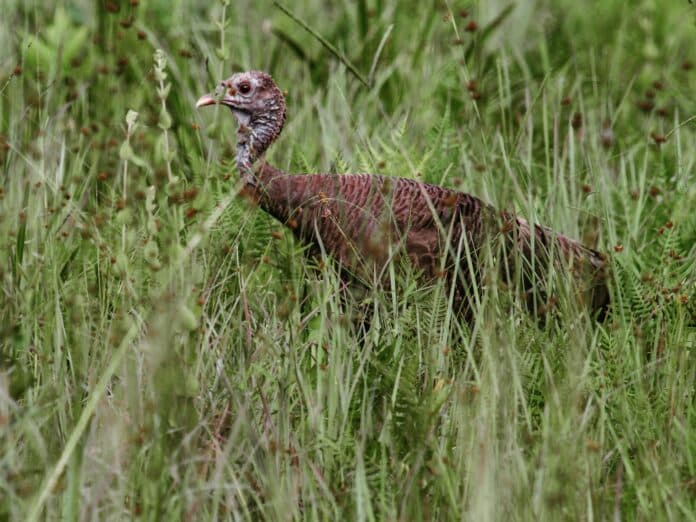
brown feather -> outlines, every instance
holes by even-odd
[[[406,256],[428,282],[443,273],[456,288],[455,305],[469,309],[474,303],[467,289],[474,283],[481,284],[480,263],[481,249],[499,239],[506,254],[500,257],[500,271],[504,280],[511,282],[518,271],[531,308],[533,291],[542,290],[552,255],[554,267],[563,269],[574,275],[587,303],[595,310],[605,310],[610,301],[606,284],[606,256],[538,224],[532,227],[523,219],[508,213],[500,214],[479,199],[468,194],[408,179],[364,174],[321,174],[287,175],[263,162],[257,171],[259,182],[256,193],[260,207],[285,224],[294,219],[297,226],[292,227],[297,238],[336,259],[350,272],[366,280],[383,274],[388,262]],[[452,282],[455,263],[460,275]],[[474,273],[467,267],[474,266]]]

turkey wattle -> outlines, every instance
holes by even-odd
[[[288,174],[270,165],[262,159],[263,154],[280,134],[286,119],[286,104],[282,93],[268,73],[252,71],[238,73],[221,82],[215,92],[199,98],[196,107],[219,103],[230,108],[239,124],[237,144],[237,167],[245,185],[245,191],[264,210],[293,230],[295,236],[318,252],[324,251],[339,262],[343,269],[363,279],[382,279],[389,261],[406,256],[420,272],[424,282],[443,276],[454,292],[455,306],[469,317],[476,300],[472,291],[484,281],[483,252],[492,252],[500,277],[507,283],[519,280],[529,307],[542,315],[554,298],[546,292],[548,274],[552,264],[556,271],[571,275],[574,292],[594,311],[604,315],[609,304],[606,256],[570,238],[506,212],[501,212],[471,195],[410,179],[366,174]]]

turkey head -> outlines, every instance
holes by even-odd
[[[286,104],[282,93],[269,74],[259,71],[237,73],[226,80],[221,81],[215,91],[201,97],[196,104],[197,107],[219,104],[229,107],[239,124],[237,147],[237,162],[242,175],[248,182],[253,184],[253,165],[280,134],[284,126],[286,115]]]

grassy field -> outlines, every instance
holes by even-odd
[[[0,38],[0,520],[92,520],[347,519],[372,520],[696,520],[696,7],[685,0],[608,0],[590,3],[567,0],[478,1],[314,0],[287,3],[295,19],[270,1],[116,0],[57,2],[2,0]],[[268,159],[290,172],[373,172],[412,177],[464,190],[611,253],[613,311],[602,325],[561,302],[555,319],[541,326],[492,282],[471,328],[451,313],[440,288],[419,288],[406,277],[395,291],[370,289],[352,301],[339,300],[335,266],[309,261],[286,229],[235,195],[234,122],[226,110],[195,111],[196,99],[234,71],[266,69],[288,93],[289,123]],[[364,336],[356,326],[355,309],[369,316],[371,328]]]

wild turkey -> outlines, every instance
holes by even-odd
[[[292,229],[296,237],[312,246],[315,252],[325,252],[338,261],[344,270],[361,278],[383,279],[388,263],[405,255],[419,272],[421,281],[427,282],[443,276],[453,293],[455,306],[470,319],[475,301],[473,289],[485,281],[482,258],[486,245],[497,245],[497,249],[489,250],[504,282],[520,281],[529,307],[542,316],[554,296],[546,295],[547,277],[552,264],[561,274],[571,274],[575,293],[603,317],[610,302],[606,284],[607,260],[605,255],[542,226],[534,225],[508,212],[499,212],[472,195],[409,179],[365,174],[288,174],[266,163],[261,157],[282,131],[286,118],[286,104],[282,93],[268,73],[252,71],[238,73],[221,82],[214,93],[204,95],[197,101],[197,107],[219,103],[230,108],[238,123],[237,166],[245,186],[244,192],[256,201],[261,208]]]

